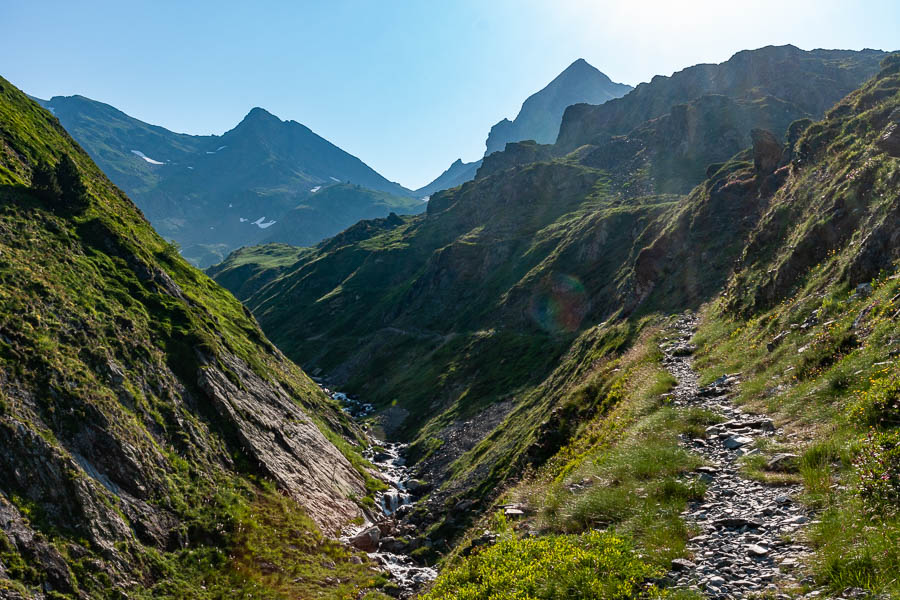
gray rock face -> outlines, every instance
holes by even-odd
[[[783,153],[783,149],[777,138],[769,131],[761,129],[753,129],[751,133],[754,161],[754,166],[757,172],[767,174],[775,171],[782,159]]]
[[[199,385],[220,415],[234,424],[243,447],[278,484],[308,510],[309,514],[325,531],[336,532],[342,524],[359,514],[359,508],[348,498],[353,495],[360,497],[365,495],[365,488],[360,475],[334,445],[330,443],[294,400],[283,391],[258,376],[242,361],[233,356],[221,355],[217,358],[233,373],[237,374],[242,385],[239,389],[210,358],[209,365],[199,373]]]
[[[582,59],[578,59],[543,89],[526,99],[514,121],[504,119],[493,126],[486,142],[486,155],[503,150],[507,143],[525,140],[533,140],[543,144],[555,143],[565,109],[569,106],[577,103],[600,104],[608,100],[620,97],[632,90],[631,86],[613,82],[605,75]]]

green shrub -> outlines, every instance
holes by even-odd
[[[856,399],[850,406],[850,413],[852,418],[866,425],[885,426],[900,425],[900,377],[894,375],[872,378],[868,389],[858,392]]]
[[[862,498],[872,507],[882,512],[896,511],[900,503],[900,429],[888,432],[870,432],[862,446],[860,453],[854,462],[859,478],[859,491]]]
[[[650,578],[661,574],[660,570],[642,561],[634,552],[629,542],[613,533],[592,531],[581,535],[556,535],[537,538],[506,540],[468,558],[457,567],[445,572],[439,577],[431,591],[422,598],[426,600],[449,599],[484,600],[531,599],[624,599],[639,596],[644,583]]]
[[[68,154],[64,154],[56,166],[55,174],[58,185],[61,191],[60,202],[64,209],[75,211],[81,210],[87,206],[88,202],[87,190],[82,178],[81,174],[75,162]]]
[[[55,170],[46,161],[42,160],[33,169],[32,176],[31,189],[39,196],[46,201],[55,202],[62,196],[62,191],[58,182]]]

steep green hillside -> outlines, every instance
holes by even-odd
[[[756,50],[722,65],[696,67],[734,96],[706,95],[708,84],[689,86],[674,96],[667,81],[655,80],[646,90],[615,101],[642,115],[649,97],[663,116],[630,126],[628,132],[552,161],[558,147],[522,142],[486,157],[475,181],[431,197],[427,213],[385,233],[374,227],[371,237],[348,244],[340,236],[305,255],[292,267],[280,265],[277,272],[247,265],[247,253],[234,264],[252,275],[252,284],[245,285],[227,260],[214,274],[252,309],[278,346],[304,366],[384,405],[396,401],[388,419],[392,429],[425,443],[426,432],[462,420],[498,400],[512,397],[544,380],[580,331],[615,314],[625,304],[630,311],[649,256],[636,263],[639,253],[657,237],[678,209],[676,202],[705,178],[710,163],[723,164],[749,144],[753,128],[771,128],[777,145],[793,119],[807,114],[800,99],[794,103],[760,92],[747,99],[748,88],[759,76],[758,65],[775,55],[794,66],[793,73],[832,72],[832,79],[806,78],[809,96],[839,99],[841,92],[828,86],[839,74],[842,81],[860,78],[877,68],[873,58],[884,53],[807,53],[790,47]],[[707,285],[695,303],[715,294],[716,285]],[[712,204],[729,204],[726,192],[712,195]],[[753,210],[748,208],[741,226],[753,225]],[[831,64],[841,56],[849,66]],[[686,98],[688,104],[666,104]]]
[[[254,108],[236,127],[220,136],[188,136],[137,120],[108,105],[77,95],[38,102],[54,112],[68,132],[81,144],[109,178],[130,196],[164,238],[178,242],[185,257],[195,264],[205,266],[222,260],[233,248],[261,242],[281,228],[282,217],[298,206],[317,205],[316,192],[337,182],[347,182],[373,190],[371,204],[359,195],[349,199],[346,207],[335,196],[333,206],[320,206],[308,230],[298,240],[288,239],[296,228],[297,216],[280,239],[303,245],[314,243],[363,218],[384,216],[400,207],[414,213],[421,203],[409,198],[413,193],[396,183],[390,182],[359,160],[295,121],[283,121],[260,108]],[[407,201],[392,199],[393,208],[387,207],[383,196],[408,197]]]
[[[269,343],[252,318],[232,296],[179,257],[177,250],[157,235],[133,204],[105,177],[49,113],[0,78],[0,515],[0,594],[5,598],[101,598],[344,597],[374,582],[369,567],[323,535],[360,514],[355,502],[373,489],[353,448],[359,435],[334,404],[300,370]]]

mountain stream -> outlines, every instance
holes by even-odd
[[[402,508],[415,502],[416,497],[408,488],[414,480],[412,473],[403,457],[407,444],[378,440],[372,432],[367,431],[371,444],[362,455],[372,464],[388,487],[383,491],[377,493],[375,498],[376,508],[365,512],[365,519],[362,524],[348,527],[344,532],[343,541],[366,552],[370,559],[384,570],[396,585],[395,591],[399,598],[412,598],[425,585],[438,577],[435,569],[418,565],[408,553],[412,549],[403,536],[416,533],[411,525],[403,525],[397,520]],[[373,405],[323,387],[324,391],[341,404],[343,410],[359,422],[374,412]]]

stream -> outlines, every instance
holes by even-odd
[[[366,431],[371,445],[363,453],[364,458],[371,462],[389,488],[375,495],[375,510],[364,510],[365,520],[361,525],[347,527],[341,539],[351,545],[366,552],[370,559],[387,573],[399,589],[396,595],[400,598],[413,598],[424,585],[437,578],[437,570],[419,565],[408,554],[413,548],[406,538],[415,537],[417,532],[415,526],[399,523],[398,518],[405,508],[416,501],[415,495],[408,487],[415,489],[413,475],[403,456],[408,445],[376,439],[370,429]],[[375,412],[374,406],[342,393],[322,387],[323,391],[339,403],[345,411],[358,423]]]

